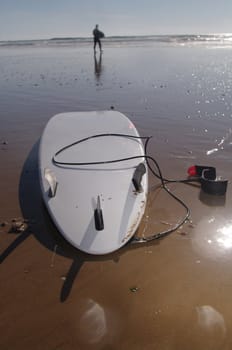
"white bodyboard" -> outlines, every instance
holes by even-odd
[[[113,111],[101,111],[97,112],[72,112],[59,114],[51,118],[47,124],[41,137],[39,155],[39,164],[40,180],[43,199],[52,219],[60,233],[74,246],[82,251],[92,254],[105,254],[115,251],[127,243],[133,236],[143,216],[147,199],[148,179],[146,162],[144,158],[144,149],[143,144],[133,123],[125,116],[119,112]],[[132,179],[136,169],[141,162],[146,170],[141,179],[141,189],[136,191]],[[111,163],[81,165],[67,164],[68,163],[89,163],[121,159],[135,157],[129,160]],[[70,144],[74,144],[63,151],[54,158],[65,165],[54,163],[53,158],[58,151]],[[132,135],[132,137],[116,136],[110,134]],[[77,141],[85,138],[90,138],[83,142],[76,144]],[[105,134],[105,136],[95,137],[91,136]],[[98,224],[99,212],[100,216],[100,229]]]

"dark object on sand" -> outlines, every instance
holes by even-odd
[[[189,177],[193,177],[201,183],[201,187],[204,192],[209,194],[216,195],[225,195],[227,188],[228,180],[224,180],[219,177],[216,176],[216,169],[215,167],[194,165],[195,166],[191,166],[188,170]]]

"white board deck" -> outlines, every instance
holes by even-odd
[[[72,112],[59,114],[51,118],[47,124],[41,137],[39,155],[39,167],[41,188],[44,201],[52,219],[60,232],[74,247],[91,254],[106,254],[117,250],[128,242],[134,234],[144,213],[146,203],[148,184],[148,179],[143,144],[141,140],[127,137],[109,136],[93,138],[69,148],[57,156],[56,160],[63,162],[91,162],[112,160],[136,156],[141,156],[141,158],[108,164],[86,165],[58,165],[51,161],[56,152],[62,148],[84,138],[99,134],[112,133],[139,136],[134,124],[124,115],[115,111],[98,111],[96,112]],[[135,169],[140,163],[144,163],[146,171],[142,178],[141,184],[143,190],[139,192],[135,190],[132,180]],[[97,205],[99,197],[103,217],[104,229],[100,230],[96,229],[96,223],[94,215]],[[56,182],[55,195],[51,196],[51,181]]]

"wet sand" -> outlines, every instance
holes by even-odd
[[[166,45],[121,47],[108,45],[101,59],[98,53],[95,60],[90,47],[25,48],[0,48],[0,83],[2,100],[0,106],[0,156],[1,162],[0,185],[0,235],[1,239],[0,252],[0,348],[5,350],[12,349],[99,349],[104,350],[123,349],[232,349],[232,313],[231,308],[232,280],[231,266],[232,258],[231,180],[232,110],[231,96],[232,66],[231,50],[200,47],[170,47]],[[187,168],[195,163],[216,166],[218,174],[230,180],[225,198],[205,195],[198,186],[185,185],[180,183],[169,185],[170,189],[188,205],[191,211],[191,219],[179,229],[163,239],[144,245],[129,245],[110,255],[99,257],[83,254],[66,243],[53,226],[42,203],[39,187],[37,166],[39,138],[46,123],[54,114],[66,111],[105,110],[113,108],[127,115],[135,124],[141,135],[153,135],[149,148],[149,154],[157,160],[166,178],[184,179],[187,175]],[[137,234],[146,236],[169,228],[179,222],[185,213],[182,207],[158,187],[159,181],[150,175],[150,193],[146,212]],[[15,229],[15,222],[23,225]]]

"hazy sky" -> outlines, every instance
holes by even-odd
[[[105,32],[106,36],[119,35],[171,34],[228,33],[232,33],[232,0],[114,0],[4,0],[0,0],[0,40],[33,39],[57,37],[82,36],[91,36],[92,30],[97,22],[100,28]]]

